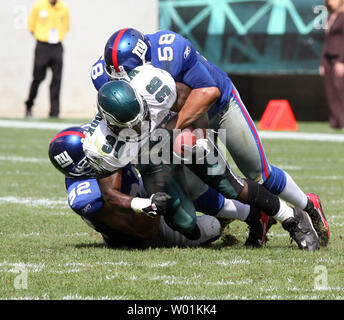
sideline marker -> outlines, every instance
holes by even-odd
[[[270,100],[268,104],[258,125],[258,130],[286,131],[297,131],[298,129],[297,122],[289,102],[288,100]]]

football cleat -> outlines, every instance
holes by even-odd
[[[312,223],[319,237],[319,245],[323,247],[327,246],[328,242],[329,242],[330,234],[329,226],[326,219],[325,215],[323,211],[320,199],[316,194],[312,193],[308,193],[307,198],[313,203],[314,207],[312,211],[308,213],[312,221]]]
[[[289,232],[290,236],[296,242],[300,250],[314,251],[319,248],[319,241],[318,236],[314,228],[311,220],[308,214],[304,211],[298,208],[294,208],[294,217],[291,217],[282,222],[282,227]]]
[[[245,221],[249,227],[249,234],[244,246],[251,247],[262,247],[264,243],[268,240],[267,237],[267,233],[272,225],[277,223],[275,219],[269,216],[265,213],[256,209],[252,209],[248,217]]]

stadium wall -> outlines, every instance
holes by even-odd
[[[328,106],[324,88],[323,79],[318,75],[297,75],[293,74],[287,75],[253,75],[231,74],[231,78],[240,93],[241,97],[251,116],[255,120],[260,120],[269,101],[273,99],[287,99],[289,102],[297,121],[317,121],[324,122],[328,121]]]
[[[129,0],[125,1],[113,0],[84,1],[80,0],[64,0],[70,8],[71,22],[71,28],[64,43],[64,65],[61,95],[61,118],[88,118],[93,115],[95,108],[95,91],[90,80],[90,67],[102,53],[105,41],[113,31],[126,26],[131,26],[139,29],[146,33],[168,27],[189,37],[197,43],[197,35],[190,34],[189,29],[183,30],[173,23],[177,13],[181,16],[176,21],[185,18],[184,11],[193,17],[198,11],[183,8],[171,10],[172,6],[177,6],[181,3],[192,4],[198,1],[187,2],[179,1],[170,2],[162,0]],[[304,66],[304,60],[302,63],[290,60],[294,64],[287,69],[294,70],[289,74],[285,74],[276,72],[268,74],[255,74],[243,69],[240,74],[231,69],[227,70],[220,62],[216,61],[225,71],[229,72],[231,77],[238,88],[248,109],[255,120],[259,120],[267,104],[270,99],[289,99],[297,120],[304,121],[327,121],[327,102],[324,93],[322,79],[314,72],[305,71],[296,73],[292,66]],[[10,117],[23,118],[25,109],[24,102],[28,93],[32,75],[35,40],[27,29],[27,16],[33,0],[13,0],[3,2],[0,12],[1,30],[0,37],[1,45],[0,56],[2,64],[0,70],[0,117]],[[48,72],[47,77],[40,87],[34,110],[34,117],[47,117],[49,110],[49,84],[52,73]],[[306,48],[307,56],[311,57],[311,70],[315,70],[318,58],[313,59],[314,52],[319,52],[321,42],[318,33],[313,40],[305,42],[315,45],[312,49]],[[210,21],[201,21],[200,27],[195,27],[205,39],[203,32],[210,32],[207,27]],[[232,66],[235,56],[238,61],[245,62],[240,55],[236,52],[229,60]],[[309,17],[308,22],[315,17],[313,12],[308,12]],[[203,54],[212,52],[202,47],[200,50]],[[322,2],[319,0],[311,0],[314,4]],[[248,70],[255,70],[250,64]],[[300,2],[293,0],[296,5]],[[229,4],[235,0],[228,0]],[[212,39],[206,43],[213,43]],[[211,2],[207,1],[209,7]],[[242,22],[246,20],[241,17]],[[240,10],[236,13],[240,15]]]
[[[90,118],[94,113],[96,92],[90,80],[90,67],[103,53],[104,44],[109,36],[116,30],[122,27],[135,27],[146,33],[153,32],[158,29],[158,0],[147,0],[143,1],[131,0],[99,0],[95,1],[73,0],[64,0],[70,10],[70,16],[71,28],[64,42],[64,66],[61,93],[61,111],[60,116],[64,118]],[[27,97],[32,77],[33,60],[35,40],[27,29],[27,16],[33,0],[13,0],[1,2],[0,18],[1,24],[0,40],[1,44],[0,57],[1,64],[0,73],[0,117],[10,117],[23,118],[25,110],[24,102]],[[49,86],[51,75],[50,70],[40,88],[33,111],[34,117],[47,117],[50,108],[49,101]]]
[[[198,51],[215,64],[228,73],[238,88],[245,103],[255,121],[260,119],[270,99],[288,99],[298,121],[327,121],[327,104],[323,87],[323,81],[318,74],[318,69],[327,17],[327,11],[323,0],[225,0],[221,1],[213,0],[159,0],[160,29],[170,29],[181,34],[190,39]]]

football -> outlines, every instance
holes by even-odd
[[[196,144],[197,137],[196,136],[192,131],[192,127],[189,127],[185,129],[180,133],[178,134],[174,141],[173,146],[173,151],[179,155],[183,155],[184,154],[183,145],[187,146],[192,147]]]

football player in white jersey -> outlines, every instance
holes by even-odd
[[[98,114],[92,122],[84,144],[84,149],[89,161],[102,181],[104,181],[103,194],[114,201],[114,205],[118,205],[120,196],[109,187],[114,184],[110,182],[115,179],[116,174],[110,175],[120,168],[135,160],[140,148],[148,138],[148,134],[142,133],[139,138],[134,130],[122,130],[120,135],[113,134],[123,127],[120,123],[130,118],[131,109],[124,103],[123,114],[116,119],[111,119],[111,114],[103,110],[102,114],[104,119],[110,118],[117,126],[109,126]],[[153,132],[164,120],[172,115],[171,109],[175,106],[177,96],[175,81],[164,71],[147,65],[133,70],[129,75],[131,82],[144,96],[149,109],[145,110],[135,110],[143,116],[132,120],[131,124],[141,123],[146,117],[150,119],[148,131]],[[245,244],[249,246],[260,246],[264,243],[269,221],[268,219],[264,220],[265,225],[261,226],[260,212],[240,203],[228,200],[217,194],[217,203],[224,202],[221,211],[214,207],[210,210],[220,218],[225,219],[239,219],[248,223],[250,227],[249,236]],[[174,174],[178,176],[177,180],[183,181],[184,190],[188,190],[188,196],[193,200],[198,198],[196,205],[198,209],[207,208],[199,211],[209,213],[209,205],[204,205],[208,200],[207,196],[199,197],[209,188],[204,183],[187,169],[178,167],[174,169]],[[126,207],[134,208],[138,212],[150,203],[135,199],[121,204]],[[162,171],[162,166],[153,166],[149,163],[143,167],[141,162],[141,173],[145,175],[147,181],[147,171]],[[118,82],[122,87],[117,98],[125,102],[126,83]],[[178,190],[179,196],[184,193],[174,180],[174,191]],[[160,185],[162,181],[147,183],[149,189],[155,188],[155,184]],[[181,212],[179,216],[191,220],[187,215],[183,214],[184,210],[180,206],[176,205]],[[188,198],[183,195],[183,203],[187,202],[189,207],[193,207]],[[106,103],[106,96],[100,92],[99,99],[104,99],[103,103]],[[130,134],[132,139],[126,139],[122,132]],[[141,95],[134,95],[133,99],[139,99],[143,103]],[[192,218],[192,230],[194,227],[194,219]],[[184,99],[180,93],[178,99]],[[167,179],[164,174],[162,180]]]
[[[82,146],[85,137],[84,132],[88,125],[68,127],[57,133],[52,139],[49,145],[49,158],[51,162],[65,177],[65,185],[70,208],[77,214],[91,227],[100,233],[106,245],[112,247],[145,248],[149,247],[198,246],[209,243],[219,238],[221,229],[219,221],[214,217],[207,215],[201,215],[196,218],[201,231],[201,237],[196,240],[190,240],[167,226],[162,216],[156,216],[152,219],[148,215],[153,208],[147,207],[144,214],[127,213],[120,209],[113,210],[108,207],[102,196],[93,171],[86,161]],[[127,165],[120,173],[120,192],[128,196],[143,198],[147,197],[140,178],[136,171],[131,165]],[[158,211],[161,206],[154,201]],[[211,199],[211,193],[208,193],[207,199]]]
[[[155,135],[153,133],[168,117],[172,108],[177,101],[176,86],[171,76],[164,71],[145,64],[135,69],[129,74],[130,82],[120,80],[107,83],[100,88],[97,99],[97,107],[103,119],[99,118],[92,122],[91,127],[85,139],[84,150],[88,160],[98,174],[98,182],[103,194],[116,200],[116,188],[109,188],[117,170],[129,163],[138,163],[145,186],[149,194],[163,192],[172,197],[167,201],[168,205],[167,213],[164,217],[169,225],[191,239],[197,239],[200,233],[196,223],[194,206],[181,180],[173,178],[174,170],[173,166],[166,166],[162,163],[152,163],[151,155],[166,150],[161,140],[165,143],[167,134],[163,135],[162,131]],[[307,214],[301,210],[291,208],[284,202],[256,182],[237,177],[227,165],[222,172],[224,160],[219,157],[222,166],[217,163],[209,166],[208,156],[204,156],[205,161],[202,165],[193,163],[186,165],[207,184],[230,199],[235,199],[255,207],[278,220],[296,242],[301,250],[318,250],[318,237]],[[188,146],[192,149],[202,149],[209,155],[209,144],[216,148],[215,144],[205,139],[196,139],[194,145]],[[130,201],[130,205],[133,210],[139,212],[148,204],[141,201]],[[192,190],[198,192],[195,184]],[[213,175],[208,175],[210,168]]]

